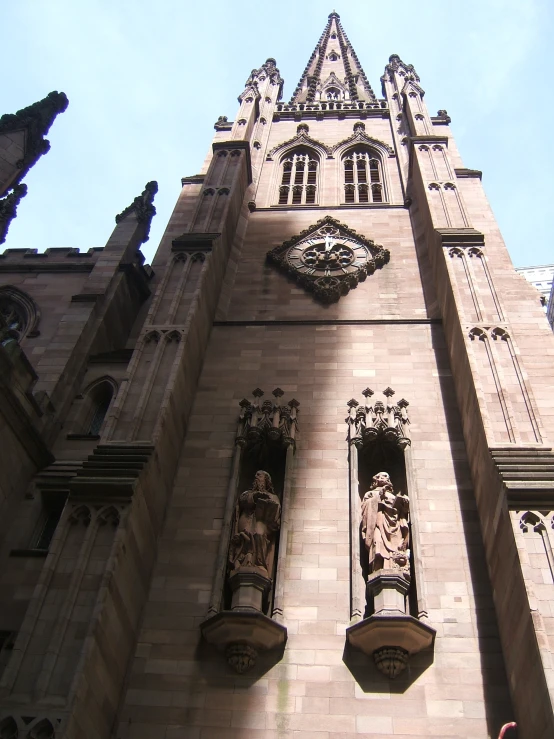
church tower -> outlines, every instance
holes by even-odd
[[[106,248],[83,255],[50,253],[46,259],[8,249],[0,262],[4,299],[44,301],[28,273],[61,275],[56,310],[43,311],[44,334],[39,352],[31,331],[16,337],[32,366],[42,411],[29,410],[29,441],[42,450],[35,477],[11,488],[5,509],[22,522],[46,515],[39,539],[25,546],[18,530],[5,530],[2,628],[11,640],[0,685],[0,737],[91,739],[341,739],[425,736],[496,738],[502,726],[516,719],[520,739],[546,739],[554,735],[554,453],[553,379],[554,338],[531,287],[515,272],[481,185],[481,172],[463,166],[444,109],[431,116],[416,69],[392,54],[381,78],[382,98],[374,92],[336,12],[332,13],[288,103],[275,59],[270,58],[248,75],[234,122],[220,116],[202,172],[183,178],[180,195],[151,267],[144,267],[140,247],[147,237],[157,185],[153,182],[120,214]]]

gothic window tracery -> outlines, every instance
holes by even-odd
[[[32,337],[38,335],[37,327],[40,319],[40,314],[36,305],[30,296],[14,287],[6,286],[0,289],[0,344],[4,346],[15,342],[19,342],[27,336]]]
[[[384,201],[382,166],[380,161],[373,152],[364,148],[352,150],[343,157],[344,167],[344,173],[345,203],[379,203]]]
[[[282,170],[281,183],[279,189],[279,205],[309,205],[317,203],[318,169],[319,161],[312,152],[305,150],[296,150],[288,155],[282,162]]]

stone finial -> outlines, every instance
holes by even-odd
[[[50,142],[44,138],[58,114],[66,110],[69,103],[67,96],[62,92],[53,91],[41,100],[12,114],[6,114],[0,117],[0,134],[9,134],[17,130],[26,129],[25,151],[23,158],[16,162],[17,169],[23,170],[18,173],[17,182],[19,182],[36,162],[40,156],[48,152],[50,148]]]
[[[152,219],[156,212],[153,202],[155,196],[158,190],[158,185],[156,181],[152,181],[147,183],[141,195],[136,197],[131,204],[115,217],[116,224],[121,223],[129,214],[134,213],[138,222],[144,225],[144,235],[143,242],[147,241],[149,237],[149,233]]]

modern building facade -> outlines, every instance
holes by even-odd
[[[524,277],[539,291],[541,304],[543,305],[550,324],[554,329],[554,265],[541,265],[539,266],[516,268],[516,271]]]
[[[383,72],[381,98],[371,87],[337,14],[332,12],[289,103],[282,100],[283,82],[273,58],[250,72],[233,122],[221,116],[202,171],[186,178],[151,268],[140,253],[154,212],[155,182],[117,216],[114,231],[104,249],[9,250],[0,256],[2,437],[2,509],[0,737],[86,739],[348,739],[352,737],[497,737],[502,725],[516,719],[520,739],[546,739],[554,735],[554,599],[554,383],[552,376],[554,339],[533,290],[514,270],[481,186],[479,171],[463,166],[444,110],[431,116],[416,69],[393,54]],[[4,183],[13,217],[24,156],[31,115],[22,111],[0,123]]]

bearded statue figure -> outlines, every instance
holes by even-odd
[[[361,509],[361,533],[368,557],[368,573],[371,574],[381,570],[402,573],[408,580],[410,572],[409,531],[409,498],[401,493],[395,494],[388,472],[380,472],[373,477],[372,485],[363,497]]]
[[[251,489],[240,494],[236,505],[233,532],[229,552],[230,575],[232,575],[244,568],[259,568],[267,578],[272,578],[273,565],[275,550],[276,536],[280,526],[281,503],[274,491],[270,475],[262,469],[256,473]]]

